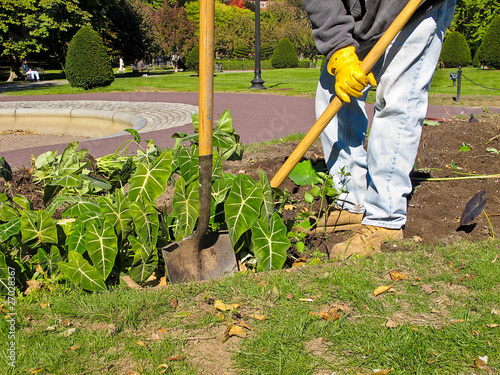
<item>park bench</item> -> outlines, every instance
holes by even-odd
[[[35,70],[39,73],[40,81],[44,80],[43,79],[43,75],[45,72],[43,68],[41,67],[36,67],[32,69]],[[31,80],[31,75],[24,73],[23,73],[25,80],[25,81],[32,82],[33,80],[32,78]]]
[[[141,66],[143,67],[139,67],[135,64],[132,64],[132,69],[133,73],[143,73],[145,71],[147,75],[151,69],[151,67],[147,65]]]

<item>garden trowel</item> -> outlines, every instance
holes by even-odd
[[[235,255],[227,232],[207,232],[210,217],[212,172],[213,100],[214,54],[214,22],[215,4],[214,0],[200,0],[200,15],[199,80],[200,84],[199,93],[199,194],[200,206],[198,224],[195,233],[179,242],[171,244],[162,249],[169,280],[174,283],[212,279],[234,273],[238,268]]]

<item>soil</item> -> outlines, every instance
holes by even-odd
[[[462,239],[468,241],[477,241],[493,237],[494,230],[500,235],[500,154],[494,153],[500,151],[500,115],[484,115],[477,118],[479,122],[469,122],[469,118],[461,118],[438,122],[424,126],[419,151],[412,176],[414,184],[414,190],[408,198],[408,221],[404,229],[404,240],[409,243],[420,243],[432,245],[449,243]],[[258,180],[258,169],[263,169],[271,179],[294,149],[298,142],[288,142],[258,147],[254,146],[245,152],[243,160],[226,162],[223,171],[231,173],[245,173]],[[0,192],[24,196],[33,201],[35,208],[41,205],[43,193],[39,187],[33,183],[29,169],[22,168],[14,171],[14,180],[7,184],[0,180]],[[468,225],[460,226],[459,222],[466,204],[474,195],[482,190],[486,191],[486,205],[483,212]],[[311,187],[297,186],[288,177],[280,188],[289,190],[294,201],[294,209],[284,212],[285,218],[292,218],[308,205],[304,202],[304,193]],[[326,254],[332,245],[346,238],[349,232],[325,235],[321,234],[310,235],[305,239],[312,249]],[[323,152],[319,140],[308,151],[305,156],[315,164],[323,163]],[[435,181],[421,180],[427,178],[452,178],[469,176],[468,174],[487,176],[492,178],[473,178],[457,180]],[[470,150],[463,151],[464,146]]]

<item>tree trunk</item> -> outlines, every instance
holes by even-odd
[[[18,79],[19,77],[19,76],[11,67],[10,72],[10,74],[8,80],[7,78],[7,82],[11,82]]]

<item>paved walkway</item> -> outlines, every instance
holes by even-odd
[[[18,107],[45,108],[80,107],[107,110],[117,110],[141,116],[147,120],[147,126],[141,130],[143,147],[150,138],[161,147],[173,147],[174,141],[170,136],[176,132],[192,132],[191,114],[198,112],[198,93],[156,92],[131,92],[129,93],[103,93],[39,96],[16,96],[0,95],[0,108],[12,106]],[[306,133],[315,122],[314,100],[310,98],[291,97],[271,94],[261,91],[249,94],[215,93],[214,98],[214,116],[215,122],[225,110],[229,110],[233,119],[233,126],[244,144],[259,142],[280,138],[294,132]],[[12,167],[29,166],[31,154],[37,156],[45,151],[57,150],[61,152],[68,143],[67,139],[54,138],[54,142],[49,145],[36,144],[36,139],[28,144],[20,145],[18,149],[0,153]],[[131,139],[130,135],[103,139],[81,140],[80,146],[87,149],[93,156],[98,157],[115,152],[123,141]],[[446,119],[460,114],[468,116],[472,114],[479,115],[483,113],[483,108],[430,106],[427,114],[428,118]],[[493,108],[489,112],[500,113],[500,109]],[[373,105],[368,105],[368,113],[372,112]],[[129,150],[135,151],[133,144]]]

